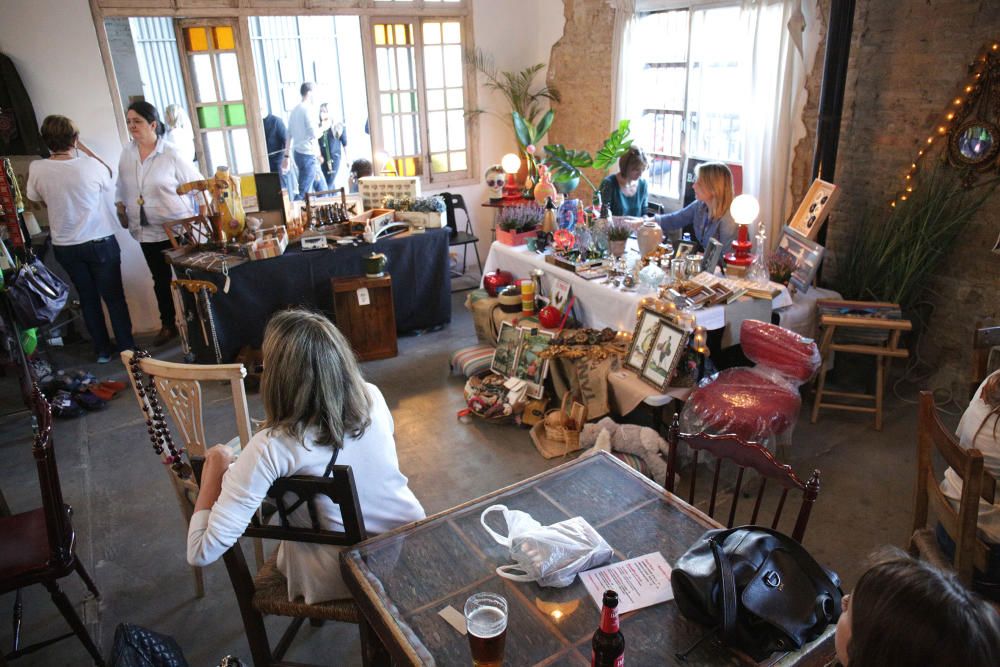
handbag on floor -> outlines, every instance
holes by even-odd
[[[717,634],[725,645],[741,650],[758,662],[777,651],[792,651],[819,637],[828,624],[836,622],[840,615],[842,594],[839,577],[833,572],[824,568],[795,540],[777,531],[756,526],[744,526],[738,528],[709,530],[676,562],[671,574],[671,582],[678,608],[686,618],[713,628],[704,638]],[[691,647],[680,659],[696,647]]]
[[[68,299],[69,289],[66,283],[47,268],[37,257],[29,256],[28,260],[19,267],[8,285],[8,294],[19,325],[26,329],[51,324],[62,310]]]
[[[116,627],[110,667],[188,667],[188,664],[178,644],[172,637],[154,632],[145,628],[128,623],[121,623]]]

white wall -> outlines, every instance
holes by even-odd
[[[12,58],[31,97],[39,123],[47,114],[59,113],[73,118],[81,129],[82,139],[114,166],[121,151],[110,93],[87,0],[4,0],[4,16],[0,24],[0,51]],[[474,36],[477,46],[492,54],[501,70],[518,70],[539,62],[548,62],[551,47],[563,33],[563,3],[559,0],[474,0]],[[142,332],[159,328],[152,283],[137,243],[122,229],[118,235],[123,251],[125,286],[135,329]],[[509,127],[490,115],[480,119],[479,163],[482,170],[516,148],[515,140]],[[479,206],[487,198],[485,186],[480,184],[450,189],[463,195],[470,209],[484,263],[489,246],[492,211]],[[509,112],[502,98],[479,86],[479,107],[505,113]],[[543,70],[536,81],[543,85],[546,76]]]
[[[80,128],[83,141],[115,168],[121,150],[112,101],[87,0],[3,0],[3,19],[0,23],[0,51],[12,59],[32,101],[38,123],[48,114],[61,114],[72,118]],[[138,245],[125,230],[118,228],[117,238],[122,248],[125,289],[135,330],[139,332],[158,330],[159,319],[152,288],[152,281]]]

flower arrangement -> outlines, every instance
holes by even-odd
[[[497,226],[504,231],[516,233],[531,231],[540,226],[544,216],[544,208],[534,204],[525,204],[503,207],[497,217]]]
[[[627,241],[632,232],[632,227],[623,220],[613,220],[605,227],[609,241]]]
[[[787,285],[796,267],[796,259],[790,252],[783,248],[778,247],[772,254],[768,260],[768,266],[769,276],[772,281],[785,285]]]
[[[383,200],[383,207],[389,209],[405,212],[411,211],[425,213],[442,213],[446,211],[446,205],[443,197],[434,195],[435,196],[419,197],[414,198],[386,196]]]

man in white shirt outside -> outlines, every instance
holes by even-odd
[[[300,86],[301,103],[293,109],[289,116],[286,148],[281,172],[287,172],[293,155],[297,172],[298,192],[295,199],[302,200],[307,192],[316,192],[314,185],[320,173],[320,165],[318,140],[329,126],[329,121],[320,122],[318,112],[312,103],[314,84],[307,81]]]

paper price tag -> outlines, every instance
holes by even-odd
[[[451,606],[449,605],[439,611],[438,614],[456,630],[463,635],[467,634],[467,627],[464,615]]]
[[[359,307],[360,306],[370,305],[370,296],[368,288],[363,287],[356,290]]]

